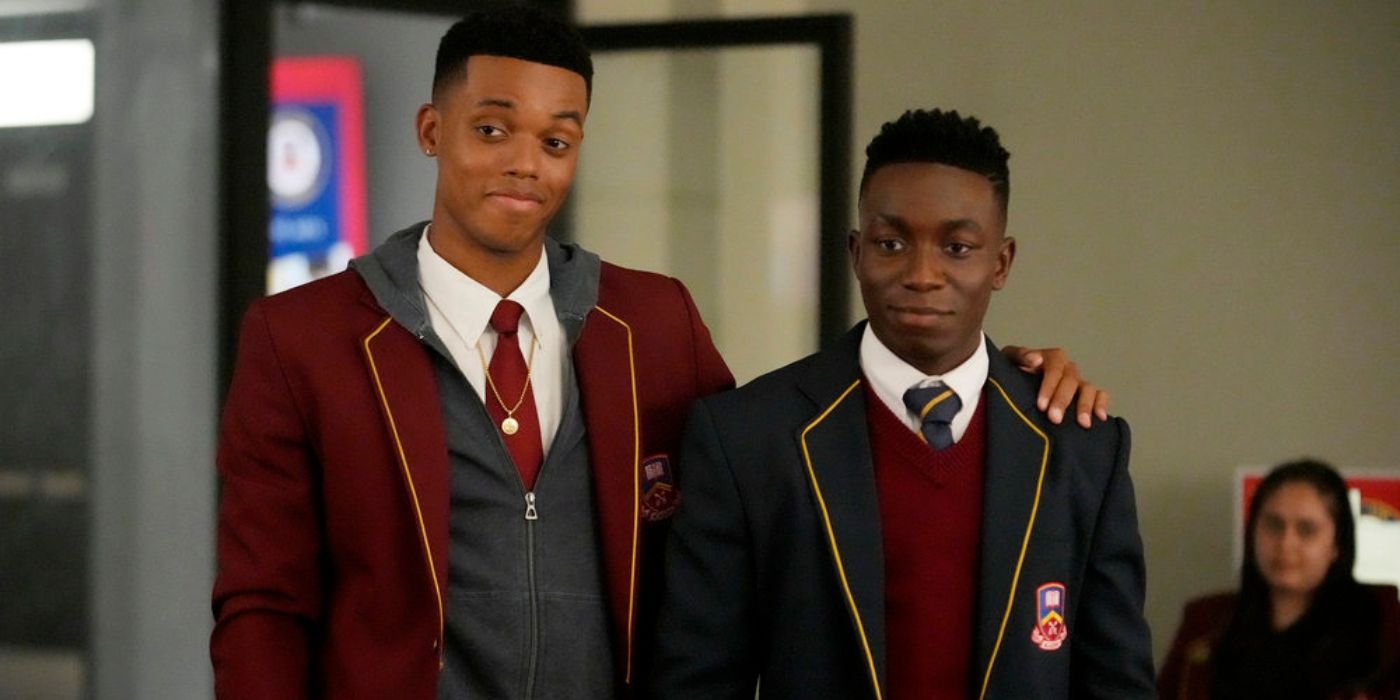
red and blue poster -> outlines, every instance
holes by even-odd
[[[367,225],[362,75],[358,59],[346,56],[280,57],[273,61],[270,84],[272,108],[268,138],[268,182],[271,204],[268,292],[273,293],[343,270],[351,258],[367,250]]]

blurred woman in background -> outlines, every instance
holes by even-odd
[[[1394,700],[1400,692],[1400,604],[1395,586],[1367,586],[1352,578],[1355,555],[1355,528],[1344,481],[1334,469],[1319,461],[1303,460],[1280,465],[1269,473],[1256,490],[1249,509],[1239,592],[1212,595],[1190,601],[1157,684],[1162,700],[1227,699]]]

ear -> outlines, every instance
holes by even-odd
[[[439,152],[439,143],[441,120],[438,111],[432,103],[423,103],[418,110],[415,123],[417,140],[420,149],[425,155],[434,156]]]
[[[848,232],[847,243],[849,259],[853,269],[858,265],[860,256],[860,231],[853,229]]]
[[[1014,237],[1004,237],[997,258],[997,265],[992,288],[998,291],[1004,287],[1014,260],[1016,249],[1016,242]]]

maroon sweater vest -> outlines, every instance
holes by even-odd
[[[885,563],[887,689],[890,700],[937,699],[965,700],[969,695],[971,674],[985,448],[985,392],[965,433],[957,443],[940,452],[927,445],[870,390],[867,383],[867,415],[879,501]]]

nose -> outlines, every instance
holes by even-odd
[[[506,174],[512,177],[528,179],[538,179],[540,160],[543,156],[540,148],[529,139],[514,139],[509,149]]]
[[[947,279],[940,254],[940,250],[936,246],[926,245],[917,245],[910,256],[905,278],[905,286],[911,290],[924,291],[940,288],[946,284]]]
[[[1291,550],[1300,546],[1303,542],[1303,538],[1297,527],[1286,527],[1281,537],[1281,545],[1286,549]]]

